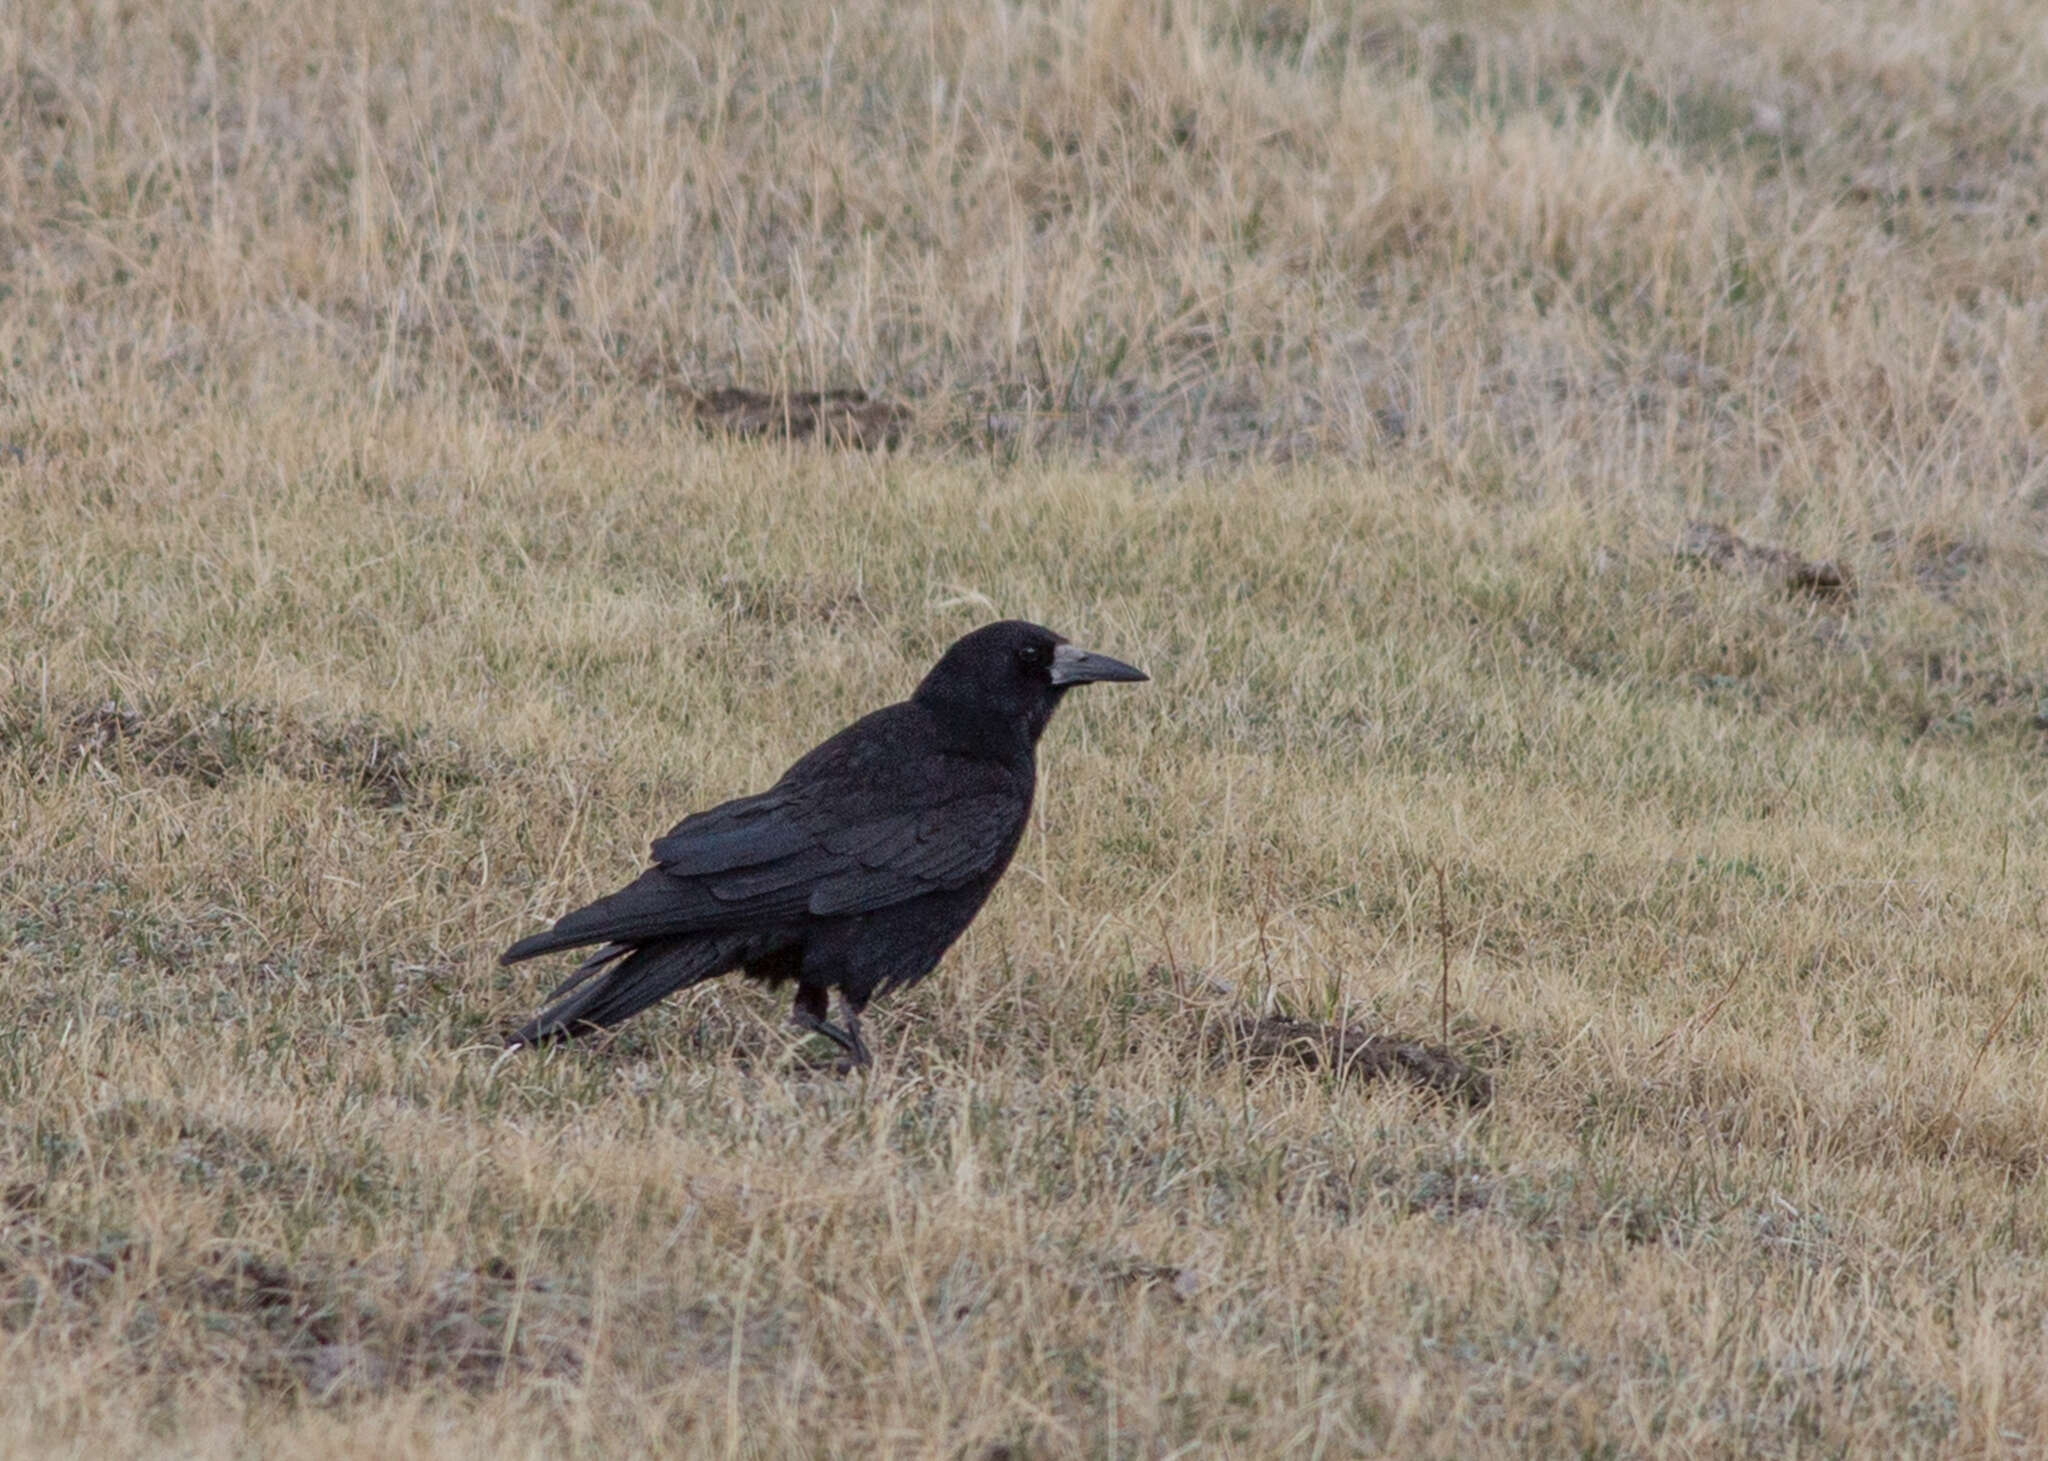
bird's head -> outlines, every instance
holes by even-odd
[[[1079,685],[1101,681],[1146,681],[1146,673],[1107,656],[1082,649],[1038,624],[1012,620],[983,626],[954,642],[913,694],[914,699],[953,718],[1021,728],[1034,744],[1066,692]]]

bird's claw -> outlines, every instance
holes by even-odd
[[[845,1071],[871,1065],[871,1057],[859,1033],[858,1019],[848,1017],[848,1029],[842,1029],[828,1020],[803,1010],[792,1013],[791,1023],[798,1028],[826,1037],[839,1046],[846,1054]]]

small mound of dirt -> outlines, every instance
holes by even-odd
[[[1361,1081],[1400,1078],[1444,1097],[1474,1107],[1487,1105],[1493,1096],[1492,1080],[1485,1072],[1442,1046],[1389,1034],[1373,1034],[1354,1026],[1328,1025],[1291,1017],[1236,1014],[1212,1024],[1212,1039],[1233,1056],[1250,1064],[1291,1063],[1311,1070],[1328,1068]]]
[[[723,386],[707,392],[689,391],[683,397],[685,416],[706,428],[745,438],[801,440],[818,439],[829,445],[871,450],[896,447],[901,442],[911,419],[908,409],[894,402],[873,398],[861,390],[827,390],[774,394]]]
[[[143,711],[109,700],[63,713],[55,740],[57,759],[67,766],[89,761],[128,762],[152,774],[174,776],[211,788],[270,766],[296,779],[333,782],[354,788],[378,808],[393,809],[429,804],[438,793],[478,782],[485,773],[461,747],[431,734],[394,727],[372,717],[313,722],[280,708],[251,705],[203,706]],[[41,739],[25,722],[0,739]]]
[[[1741,572],[1772,578],[1783,592],[1830,600],[1845,600],[1854,594],[1854,579],[1847,567],[1833,560],[1813,560],[1779,546],[1749,542],[1719,524],[1697,521],[1687,524],[1673,555],[1681,561],[1726,571]]]
[[[208,1337],[205,1348],[165,1341],[161,1334],[127,1340],[134,1358],[165,1369],[219,1365],[223,1339],[241,1378],[259,1390],[295,1392],[319,1403],[368,1398],[396,1387],[444,1377],[472,1394],[492,1390],[514,1373],[560,1379],[580,1375],[590,1341],[585,1297],[542,1275],[523,1276],[502,1259],[425,1273],[328,1264],[293,1266],[281,1259],[229,1247],[157,1250],[132,1240],[67,1252],[37,1233],[0,1256],[0,1302],[25,1311],[54,1311],[81,1328],[122,1300],[192,1317],[196,1332]]]

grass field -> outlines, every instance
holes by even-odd
[[[0,1453],[27,1455],[549,1456],[2048,1456],[2048,36],[2030,3],[1051,4],[108,4],[53,0],[0,14]],[[1076,695],[1044,741],[1040,805],[1012,873],[934,978],[870,1012],[875,1071],[848,1079],[740,981],[693,991],[595,1046],[501,1060],[495,1044],[559,973],[493,962],[508,941],[625,876],[681,813],[763,785],[822,734],[906,691],[956,633],[1017,614],[1150,669],[1153,684]],[[1219,1055],[1202,1033],[1233,1013],[1275,1011],[1435,1039],[1447,946],[1451,1048],[1492,1077],[1488,1106]],[[865,388],[907,413],[890,452],[721,436],[688,420],[696,392]],[[1673,554],[1698,519],[1846,569],[1846,593]]]

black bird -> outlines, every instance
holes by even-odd
[[[870,713],[799,759],[770,790],[690,816],[652,846],[653,866],[621,890],[562,917],[551,929],[515,943],[500,959],[505,965],[561,949],[600,945],[550,997],[555,1001],[507,1043],[528,1045],[617,1024],[672,992],[740,968],[755,979],[796,981],[792,1023],[835,1040],[857,1065],[869,1062],[858,1019],[871,998],[922,979],[969,924],[1007,867],[1027,822],[1035,787],[1035,745],[1067,690],[1083,683],[1148,679],[1128,664],[1077,648],[1041,625],[1006,620],[977,629],[953,644],[907,700]],[[828,994],[839,990],[844,1027],[828,1021]]]

